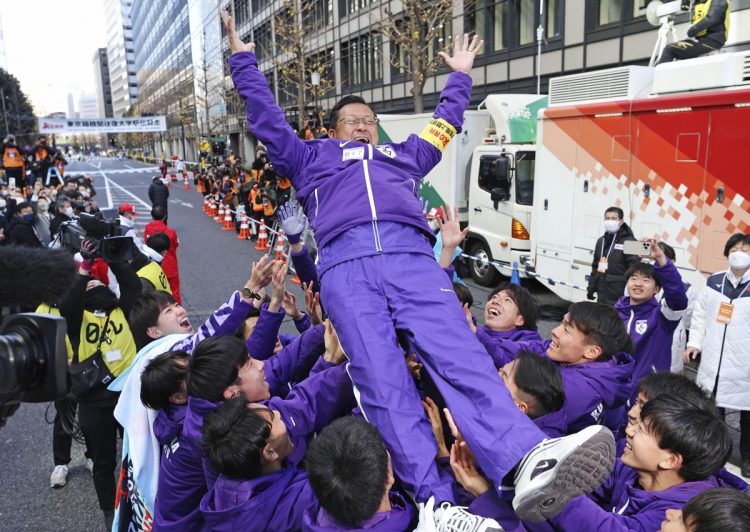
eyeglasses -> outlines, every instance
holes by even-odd
[[[343,118],[339,119],[337,123],[342,122],[348,125],[356,125],[360,123],[370,126],[374,125],[379,123],[379,118],[374,116],[358,117],[348,116]]]

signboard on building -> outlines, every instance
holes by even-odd
[[[151,116],[149,117],[107,118],[97,119],[86,119],[46,118],[38,118],[39,128],[39,134],[91,133],[95,134],[104,133],[133,133],[166,131],[166,116]]]

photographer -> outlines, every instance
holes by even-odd
[[[14,178],[17,184],[22,185],[25,173],[25,153],[21,147],[16,144],[16,139],[14,135],[10,134],[3,141],[0,157],[0,167],[4,170],[6,178]]]
[[[29,178],[28,184],[29,188],[33,187],[34,181],[38,179],[46,180],[48,170],[52,164],[52,160],[56,153],[55,149],[47,144],[47,140],[46,135],[40,135],[38,139],[30,151],[29,156],[31,160],[31,169],[33,173]],[[55,186],[63,184],[54,176],[47,185],[54,184]]]
[[[132,267],[126,263],[109,262],[108,266],[118,279],[122,294],[119,299],[100,281],[92,279],[90,274],[92,261],[99,255],[97,242],[88,238],[81,243],[81,254],[84,258],[79,267],[78,274],[70,291],[60,305],[61,315],[67,319],[69,338],[75,354],[71,366],[71,377],[72,389],[79,399],[79,423],[93,462],[93,477],[100,508],[104,514],[106,524],[110,527],[114,514],[117,423],[113,412],[120,394],[107,390],[107,385],[131,365],[137,351],[127,318],[135,301],[141,295],[141,285]],[[93,361],[98,364],[98,372],[92,365]]]
[[[54,218],[51,219],[49,228],[51,237],[53,240],[60,230],[61,226],[64,222],[68,222],[72,221],[75,213],[70,200],[66,195],[60,195],[54,204]]]

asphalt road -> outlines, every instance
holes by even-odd
[[[52,428],[44,418],[48,404],[24,404],[0,431],[0,532],[24,530],[45,531],[76,530],[104,530],[103,519],[97,503],[91,476],[84,466],[83,445],[74,442],[67,487],[52,490],[49,486],[49,476],[53,468],[51,441]],[[180,266],[182,300],[194,326],[200,324],[235,290],[243,286],[250,275],[251,263],[261,256],[249,241],[238,240],[234,232],[225,232],[202,212],[202,199],[190,181],[190,190],[182,190],[181,184],[173,184],[170,190],[169,223],[179,236],[178,258]],[[89,173],[94,176],[99,208],[114,207],[125,202],[132,203],[137,210],[136,229],[141,233],[150,219],[150,203],[146,194],[152,178],[159,170],[133,161],[110,159],[93,159],[72,163],[67,169],[66,174]],[[548,309],[564,309],[566,305],[536,282],[524,281]],[[472,313],[482,321],[482,306],[490,290],[468,283],[476,301]],[[547,338],[556,321],[542,320],[540,324],[540,333]],[[289,287],[294,291],[300,304],[304,302],[300,289],[290,282]],[[288,318],[281,330],[293,332],[293,324]],[[730,424],[737,426],[736,414],[729,414]],[[51,406],[47,418],[51,421],[55,411]]]

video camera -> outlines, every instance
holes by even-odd
[[[59,237],[61,246],[76,253],[81,251],[81,243],[86,239],[94,241],[96,253],[92,256],[87,258],[96,258],[100,256],[105,262],[125,262],[133,259],[132,248],[132,238],[122,235],[119,219],[104,219],[88,213],[80,213],[76,219],[62,224]]]

